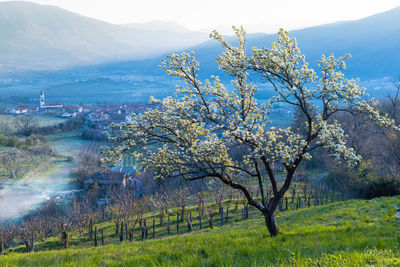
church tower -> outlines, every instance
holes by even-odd
[[[41,90],[40,101],[40,108],[44,108],[45,103],[45,99],[44,92],[45,91]]]

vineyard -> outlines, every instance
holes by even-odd
[[[89,141],[87,142],[86,142],[82,149],[80,153],[87,153],[96,154],[100,154],[101,150],[101,146],[102,147],[106,144],[105,142],[95,141]]]

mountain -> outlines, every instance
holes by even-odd
[[[216,58],[222,50],[221,45],[213,39],[194,46],[181,48],[161,47],[163,42],[156,47],[137,46],[138,52],[131,48],[137,44],[118,37],[120,32],[140,32],[138,28],[147,29],[147,33],[140,35],[129,35],[139,43],[150,43],[143,38],[160,38],[158,33],[163,33],[167,36],[191,35],[178,25],[170,24],[167,28],[172,30],[168,33],[160,22],[153,22],[147,25],[112,25],[69,13],[71,20],[69,24],[76,25],[64,29],[62,33],[52,29],[52,24],[46,24],[38,27],[39,22],[31,23],[36,26],[28,36],[19,36],[20,40],[29,39],[29,42],[16,42],[14,31],[0,26],[0,33],[9,34],[12,41],[11,54],[18,59],[19,67],[26,61],[28,66],[37,65],[43,57],[43,69],[53,67],[50,63],[55,64],[60,68],[66,65],[67,60],[61,52],[65,52],[71,58],[72,64],[86,62],[87,65],[53,71],[21,71],[5,74],[0,73],[0,87],[1,91],[0,102],[22,103],[21,96],[27,97],[36,103],[40,90],[44,89],[49,100],[62,103],[97,102],[146,102],[150,96],[164,97],[173,93],[177,79],[169,78],[158,66],[163,58],[173,51],[195,51],[195,55],[200,63],[201,78],[206,78],[213,74],[221,75],[221,79],[228,80],[218,69]],[[346,72],[347,77],[360,77],[363,85],[376,97],[382,97],[393,88],[391,81],[400,74],[400,7],[355,21],[345,21],[293,31],[289,34],[297,38],[300,49],[305,53],[307,60],[314,69],[321,54],[334,53],[335,57],[349,53],[352,54],[352,58],[346,61],[348,68]],[[261,33],[246,35],[247,47],[269,47],[276,38],[276,34],[266,34]],[[257,96],[264,99],[272,94],[268,88],[263,88]],[[0,38],[0,51],[4,51],[8,38]],[[35,54],[32,47],[39,47],[46,46],[40,52],[41,57]],[[50,8],[65,15],[65,11],[55,8],[32,5],[37,8]],[[3,20],[13,21],[0,13],[0,25],[4,25]],[[4,58],[10,57],[8,53],[0,53],[0,62],[4,62]],[[157,49],[165,52],[149,53],[148,49]],[[106,63],[98,64],[91,63],[99,61],[101,55]],[[16,14],[24,18],[26,23],[35,19]],[[234,36],[226,36],[228,40],[235,42]],[[18,24],[18,29],[31,27],[27,24],[23,27]],[[129,60],[125,52],[136,60]],[[58,39],[62,39],[68,45],[63,45]],[[81,25],[92,26],[85,29]],[[68,33],[74,28],[74,34]],[[142,58],[138,59],[143,50]],[[63,25],[68,23],[58,22]],[[25,30],[27,35],[30,30]],[[50,36],[54,33],[56,37]],[[86,35],[82,34],[86,30]],[[83,25],[82,20],[86,21]]]
[[[347,73],[354,76],[365,78],[376,78],[384,76],[396,76],[400,74],[400,6],[394,9],[358,20],[341,22],[307,28],[300,30],[292,31],[290,35],[296,37],[299,46],[301,50],[306,56],[308,61],[316,68],[316,63],[322,54],[329,54],[333,53],[336,56],[341,56],[349,53],[353,56],[348,62],[348,68]],[[212,40],[208,42],[189,48],[196,52],[196,56],[201,63],[201,67],[207,69],[217,69],[215,58],[222,50],[220,44]],[[266,34],[250,34],[245,38],[249,47],[270,47],[271,43],[276,39],[276,35]],[[229,40],[235,40],[231,36]]]
[[[166,21],[154,20],[146,23],[137,23],[123,24],[123,26],[139,30],[150,31],[155,32],[164,31],[176,33],[188,33],[191,31],[180,24],[173,21]]]
[[[299,47],[312,67],[316,68],[317,62],[322,54],[340,56],[350,53],[353,57],[347,60],[347,67],[346,74],[351,76],[360,77],[365,80],[376,79],[389,76],[396,77],[400,74],[400,7],[358,20],[350,21],[345,21],[302,29],[290,32],[290,36],[296,37]],[[168,53],[161,56],[142,60],[116,62],[79,68],[79,73],[102,75],[126,75],[131,74],[138,75],[165,76],[163,72],[157,67],[160,63],[162,58],[166,58]],[[216,40],[210,40],[183,50],[185,51],[194,51],[196,58],[200,63],[200,69],[204,77],[208,76],[213,73],[218,72],[216,57],[223,51],[221,46]],[[272,42],[277,38],[276,34],[257,33],[246,35],[247,47],[270,47]],[[234,36],[226,36],[226,40],[236,43]]]
[[[246,32],[251,33],[266,33],[271,34],[277,32],[283,26],[278,23],[272,22],[268,22],[270,23],[263,23],[252,25],[243,25],[246,30]],[[224,25],[219,25],[202,29],[201,28],[201,32],[211,33],[213,30],[217,30],[220,34],[227,35],[232,35],[233,33],[232,29],[232,25],[222,24]]]
[[[118,60],[136,59],[156,56],[168,52],[183,49],[207,40],[207,34],[184,31],[169,30],[168,25],[164,27],[153,27],[153,31],[148,31],[149,24],[144,27],[140,24],[135,27],[129,27],[122,25],[115,25],[79,15],[56,7],[35,4],[28,2],[11,1],[11,2],[0,2],[0,70],[9,71],[27,69],[45,70],[66,68],[76,65],[93,64]]]

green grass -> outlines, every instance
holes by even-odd
[[[53,134],[46,136],[46,139],[50,144],[55,152],[59,155],[72,157],[76,158],[81,152],[86,152],[99,153],[99,148],[105,143],[100,142],[83,139],[81,131],[75,130],[77,131],[72,131]]]
[[[84,242],[84,235],[80,236],[81,241],[72,245],[71,249],[64,250],[57,247],[58,239],[54,237],[38,245],[37,249],[50,249],[51,251],[36,252],[29,254],[21,253],[19,247],[0,257],[0,266],[191,266],[400,266],[399,244],[400,240],[398,224],[393,204],[400,205],[400,198],[380,198],[375,201],[353,200],[308,208],[286,211],[278,214],[277,219],[281,229],[279,236],[271,238],[267,231],[262,218],[253,213],[250,219],[231,222],[227,225],[193,232],[194,233],[146,241],[122,242],[115,241],[103,247],[80,248],[90,245]]]

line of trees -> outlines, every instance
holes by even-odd
[[[95,206],[92,201],[88,198],[82,199],[77,198],[72,201],[72,203],[58,203],[54,200],[48,201],[45,205],[21,219],[21,221],[17,223],[13,222],[0,224],[0,246],[3,251],[11,246],[11,244],[25,244],[26,252],[30,252],[34,251],[36,242],[45,240],[47,238],[52,235],[60,235],[60,242],[64,248],[68,248],[68,245],[71,231],[78,231],[82,233],[84,228],[87,229],[88,222],[95,216]]]
[[[112,222],[115,226],[111,237],[116,241],[139,239],[156,238],[155,226],[158,230],[157,237],[173,234],[180,234],[198,229],[208,228],[213,229],[215,225],[224,225],[230,220],[245,219],[249,218],[249,207],[241,194],[235,194],[233,190],[226,190],[218,183],[209,185],[206,191],[195,192],[189,185],[170,192],[161,191],[152,195],[137,197],[134,190],[122,189],[114,190],[105,203],[101,205],[97,204],[97,197],[96,190],[89,191],[83,199],[81,195],[76,195],[72,201],[62,203],[51,200],[37,210],[26,216],[19,223],[0,224],[0,255],[12,245],[24,245],[27,253],[34,251],[37,242],[43,241],[52,236],[59,236],[59,246],[63,248],[69,248],[71,239],[74,235],[87,238],[94,246],[105,243],[104,229],[98,226],[98,222]],[[314,205],[320,205],[333,201],[338,198],[325,187],[311,182],[303,181],[298,184],[279,206],[280,211],[287,210],[289,203],[293,209]],[[253,190],[251,193],[255,199],[261,199],[256,187],[249,187]],[[271,189],[267,190],[269,197],[273,196]]]

